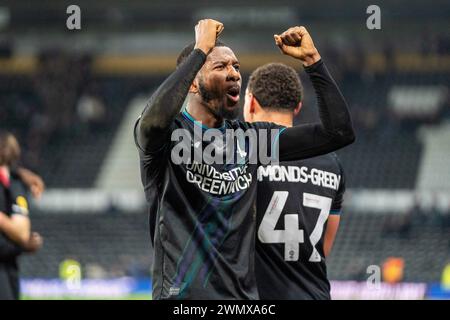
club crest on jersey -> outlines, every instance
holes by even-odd
[[[175,296],[179,295],[181,289],[177,287],[170,287],[169,290],[169,296]]]

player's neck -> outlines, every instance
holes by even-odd
[[[255,119],[257,121],[270,122],[287,127],[292,127],[293,125],[293,115],[290,113],[280,112],[276,112],[270,111],[272,112],[266,112],[262,115]]]
[[[201,104],[197,103],[192,104],[190,101],[186,107],[186,111],[197,121],[200,121],[203,125],[209,128],[218,128],[222,126],[223,124],[223,119],[219,119],[214,116],[206,107]]]

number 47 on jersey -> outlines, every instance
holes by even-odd
[[[304,231],[298,227],[299,214],[284,214],[284,230],[276,230],[275,228],[280,217],[288,197],[289,191],[275,191],[267,208],[262,221],[258,230],[258,234],[259,240],[263,243],[284,243],[284,251],[285,261],[298,261],[299,257],[300,243],[304,243]],[[316,195],[308,193],[303,193],[303,206],[308,207],[315,208],[320,210],[319,217],[313,230],[309,237],[313,250],[309,260],[311,262],[321,262],[321,257],[315,246],[319,241],[323,232],[324,225],[327,220],[331,206],[332,200],[331,198]]]

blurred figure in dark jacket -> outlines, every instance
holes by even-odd
[[[42,245],[42,239],[38,233],[32,233],[29,215],[26,187],[20,176],[16,171],[13,175],[11,169],[15,166],[20,156],[20,147],[17,141],[13,135],[3,131],[0,135],[0,300],[7,300],[19,299],[20,292],[19,283],[19,272],[17,260],[18,256],[24,252],[36,252]]]

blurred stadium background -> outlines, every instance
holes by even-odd
[[[25,299],[102,298],[150,298],[150,267],[152,258],[145,203],[139,177],[138,157],[132,138],[132,127],[153,89],[173,70],[178,52],[194,38],[193,27],[198,19],[208,17],[222,21],[226,27],[222,39],[233,48],[241,62],[245,82],[252,69],[267,62],[294,62],[280,55],[271,35],[293,25],[301,24],[308,27],[323,58],[327,63],[350,105],[357,133],[357,142],[339,153],[346,171],[348,192],[337,240],[328,264],[333,297],[337,299],[450,299],[450,32],[450,2],[445,0],[425,1],[378,1],[381,11],[381,30],[368,30],[366,25],[368,1],[246,1],[244,6],[235,1],[105,1],[1,1],[0,5],[0,127],[16,134],[24,149],[22,164],[44,176],[48,189],[43,198],[32,205],[32,226],[44,236],[44,247],[38,254],[21,257],[22,292]],[[316,118],[314,93],[304,77],[306,97],[298,122],[310,121]],[[66,7],[76,3],[81,9],[81,30],[68,31]],[[369,287],[366,282],[376,269],[380,267],[382,284]]]

